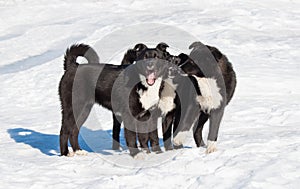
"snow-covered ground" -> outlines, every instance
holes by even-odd
[[[167,0],[138,1],[132,0],[109,1],[99,0],[79,1],[13,0],[0,0],[0,133],[0,188],[163,188],[300,188],[300,89],[299,85],[300,57],[300,2],[295,0],[228,1],[220,0],[211,1]],[[57,89],[60,78],[63,73],[63,53],[70,44],[81,42],[102,47],[97,49],[102,61],[118,64],[125,50],[138,42],[154,44],[165,40],[177,53],[179,49],[188,53],[188,45],[192,43],[192,38],[217,47],[230,58],[237,75],[238,85],[233,99],[227,108],[220,130],[217,152],[207,155],[204,148],[196,148],[192,138],[186,141],[184,149],[149,155],[142,161],[133,160],[126,150],[115,152],[111,150],[111,138],[112,120],[110,112],[95,106],[90,119],[81,130],[80,145],[90,153],[86,156],[64,157],[59,156],[58,136],[61,122],[60,106]],[[152,27],[162,25],[167,28]],[[128,32],[130,37],[124,37]],[[187,32],[190,36],[183,35]]]

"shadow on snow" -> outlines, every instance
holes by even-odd
[[[15,128],[13,129],[9,129],[7,130],[11,138],[15,140],[17,143],[21,143],[26,144],[34,148],[40,150],[44,154],[50,156],[55,156],[60,154],[59,145],[59,135],[41,133],[33,130],[22,128]],[[89,152],[93,152],[100,153],[104,155],[108,155],[113,154],[109,152],[112,145],[112,130],[91,130],[83,126],[80,131],[79,139],[79,143],[81,148]],[[124,148],[126,145],[122,130],[120,138],[121,146]]]

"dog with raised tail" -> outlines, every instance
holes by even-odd
[[[82,155],[87,153],[80,148],[78,141],[78,137],[80,128],[87,119],[94,104],[98,104],[109,110],[113,111],[114,117],[118,116],[120,120],[124,120],[126,142],[131,156],[135,157],[140,151],[137,146],[136,142],[137,138],[136,132],[140,130],[146,130],[150,127],[153,133],[151,136],[157,137],[156,122],[154,126],[151,121],[147,121],[148,126],[141,123],[146,120],[153,117],[151,114],[151,106],[157,103],[158,98],[153,99],[153,95],[145,95],[149,90],[158,95],[161,81],[166,74],[164,64],[159,64],[159,59],[153,59],[150,61],[141,61],[134,65],[121,65],[99,64],[99,58],[94,49],[87,45],[82,44],[73,45],[66,51],[64,59],[64,73],[59,84],[59,93],[62,111],[62,124],[60,132],[60,147],[61,155],[70,156],[75,154]],[[142,132],[137,136],[142,148],[148,148],[147,144],[149,137],[149,132]],[[78,64],[76,60],[78,56],[83,56],[88,60],[88,64]],[[150,138],[153,147],[158,146],[158,138]],[[68,147],[68,141],[69,141],[74,152],[69,152]],[[152,101],[150,105],[142,102],[144,101],[148,103],[150,97]],[[155,56],[159,56],[158,52],[150,52],[155,54]],[[150,89],[152,87],[155,89]]]
[[[187,132],[193,128],[194,139],[196,143],[197,147],[205,146],[202,135],[203,125],[209,120],[209,126],[208,141],[206,153],[210,153],[216,151],[216,142],[218,137],[218,133],[225,108],[232,98],[236,87],[236,75],[231,64],[225,55],[220,52],[217,48],[211,46],[205,45],[200,42],[195,42],[190,47],[192,50],[190,56],[182,53],[177,56],[171,56],[170,61],[177,65],[188,75],[186,77],[178,76],[181,78],[178,83],[177,91],[177,95],[175,99],[175,109],[167,114],[163,122],[163,138],[166,150],[182,147]],[[171,141],[172,129],[173,131],[173,145]],[[174,123],[173,130],[172,127],[172,123]]]

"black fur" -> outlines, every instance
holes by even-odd
[[[86,58],[87,59],[89,63],[99,63],[100,61],[100,60],[96,52],[91,48],[87,45],[83,44],[76,44],[72,46],[72,48],[67,49],[64,59],[64,69],[65,71],[69,69],[71,67],[76,67],[77,63],[75,64],[73,63],[77,61],[76,60],[78,56],[82,56]]]
[[[217,48],[209,46],[205,46],[208,48],[215,59],[222,73],[224,79],[226,90],[226,105],[230,102],[234,93],[236,85],[236,76],[231,64],[228,60],[226,56],[220,52]],[[174,119],[173,133],[178,133],[178,125],[180,121],[180,118],[184,119],[184,116],[188,116],[192,120],[194,120],[193,116],[189,115],[192,113],[185,113],[185,115],[180,115],[184,112],[189,112],[186,110],[182,110],[181,104],[187,105],[185,104],[187,103],[179,102],[186,99],[180,99],[179,101],[178,95],[175,99],[176,106],[176,110],[169,112],[163,122],[163,137],[165,148],[168,150],[174,149],[173,148],[171,141],[172,130],[171,127]],[[193,81],[194,77],[190,77],[192,75],[199,77],[205,77],[201,69],[188,55],[182,53],[178,56],[172,56],[171,59],[173,63],[181,67],[182,70],[189,75],[189,77],[192,81],[197,93],[197,95],[201,95],[197,82]],[[202,137],[202,133],[203,127],[206,122],[212,115],[206,112],[201,111],[199,115],[198,121],[196,123],[194,127],[194,137],[197,147],[206,145],[205,144]],[[188,90],[186,86],[184,91]],[[195,96],[190,98],[195,99]],[[178,148],[176,145],[174,148]],[[181,86],[183,85],[181,82]]]
[[[66,51],[64,65],[65,72],[61,79],[59,86],[59,94],[61,102],[62,114],[62,124],[60,134],[60,145],[61,155],[68,155],[68,139],[74,152],[81,149],[78,143],[78,136],[80,128],[87,118],[91,110],[92,106],[96,103],[110,110],[113,110],[112,103],[112,92],[115,88],[114,98],[118,99],[116,103],[117,111],[121,113],[121,117],[113,114],[113,117],[124,121],[125,129],[125,136],[127,145],[132,156],[136,155],[139,151],[136,142],[136,131],[145,127],[139,127],[135,123],[134,119],[145,120],[149,119],[149,113],[142,116],[139,114],[146,111],[141,104],[137,93],[138,85],[131,87],[127,87],[130,80],[136,80],[136,84],[140,82],[140,75],[148,71],[142,70],[148,68],[148,62],[142,62],[136,66],[122,65],[99,64],[99,59],[96,52],[87,45],[81,44],[72,46]],[[158,146],[157,133],[152,134],[150,138],[148,132],[144,132],[138,136],[142,148],[148,148],[147,143],[149,138],[153,146]],[[77,56],[83,56],[88,60],[89,64],[84,64],[80,65],[76,62]],[[159,78],[164,70],[159,71],[159,68],[154,64],[152,69],[157,72]],[[114,133],[119,132],[118,127],[114,128]],[[123,94],[128,94],[130,98],[125,98]],[[126,107],[130,107],[129,111]],[[113,124],[117,124],[115,120]],[[154,124],[149,126],[153,127]]]
[[[159,59],[160,60],[168,60],[170,56],[170,54],[165,49],[169,46],[165,43],[161,42],[154,48],[149,48],[144,44],[140,43],[135,45],[134,49],[129,49],[125,54],[122,61],[122,65],[125,65],[132,64],[135,62],[143,60]],[[117,150],[121,149],[120,148],[120,138],[119,138],[121,122],[117,117],[113,115],[113,120],[114,118],[113,124],[113,142],[112,149]],[[159,146],[158,138],[157,133],[157,129],[153,132],[149,133],[149,138],[152,139],[156,139],[156,141],[152,140],[150,140],[151,145],[152,147],[152,151],[160,152],[161,150]],[[158,110],[155,110],[155,114],[158,118],[159,116]],[[144,89],[142,90],[147,90],[144,85],[140,85],[140,87]],[[162,82],[161,89],[162,91],[163,84]]]
[[[195,113],[198,111],[196,110],[188,112],[190,100],[196,97],[195,95],[202,95],[198,85],[193,76],[201,77],[205,77],[201,69],[193,60],[190,56],[183,53],[177,56],[170,55],[165,49],[169,46],[161,42],[157,47],[164,51],[164,58],[177,65],[186,73],[188,74],[188,77],[181,77],[180,85],[178,90],[183,92],[185,94],[185,98],[181,99],[180,100],[177,94],[174,101],[176,105],[175,109],[167,113],[165,117],[163,117],[163,138],[166,151],[173,149],[172,141],[171,143],[172,130],[174,134],[178,133],[181,129],[177,129],[181,119],[183,119],[188,128],[189,127],[192,126],[193,121],[192,120],[198,117],[198,121],[196,123],[194,127],[194,137],[197,147],[201,146],[205,145],[205,144],[202,138],[202,130],[204,125],[211,116],[223,117],[221,112],[221,116],[217,115],[214,113],[211,115],[207,112],[203,112]],[[219,67],[225,83],[226,93],[226,105],[230,102],[234,93],[236,85],[236,76],[231,64],[228,60],[226,56],[220,52],[217,48],[210,46],[206,45],[214,59],[216,60]],[[119,133],[119,124],[117,127],[114,123],[114,141],[117,141],[114,149],[119,148]],[[130,61],[129,60],[128,56],[125,55],[122,62],[130,62],[131,65],[134,61],[134,57],[137,60],[139,52],[135,51],[136,52]],[[195,43],[190,46],[195,47],[199,46],[199,44]],[[127,54],[132,51],[137,49],[134,48],[127,51]],[[192,81],[193,87],[187,87]],[[174,146],[174,148],[178,148],[183,146]],[[193,101],[194,105],[199,103]],[[144,50],[145,45],[142,45]],[[215,141],[218,138],[214,138]],[[184,107],[180,106],[183,104]],[[137,44],[140,46],[142,44]],[[174,125],[172,129],[172,124]],[[195,94],[192,93],[195,91]],[[223,110],[219,111],[223,112]]]

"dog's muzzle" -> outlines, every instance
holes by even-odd
[[[152,70],[147,70],[146,75],[146,81],[149,86],[151,86],[155,83],[156,79],[156,72]]]

